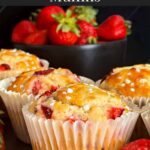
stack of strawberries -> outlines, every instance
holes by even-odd
[[[69,7],[65,12],[62,7],[56,6],[47,6],[42,9],[37,13],[33,13],[36,19],[33,21],[33,17],[29,17],[32,18],[32,19],[28,20],[23,20],[18,23],[17,23],[12,32],[12,42],[16,43],[20,43],[34,45],[44,45],[48,44],[57,45],[75,45],[93,44],[97,43],[101,41],[105,42],[106,41],[112,41],[126,38],[128,31],[128,26],[130,29],[131,25],[127,26],[125,21],[123,17],[116,15],[111,16],[99,25],[97,24],[96,20],[96,16],[98,12],[97,10],[90,6],[73,6]]]

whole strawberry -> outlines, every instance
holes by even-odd
[[[150,140],[148,139],[141,139],[137,140],[133,142],[127,144],[120,150],[150,150]]]
[[[55,45],[72,45],[76,43],[79,35],[79,30],[76,23],[76,19],[73,17],[71,17],[71,13],[72,12],[68,11],[67,10],[66,15],[61,14],[55,15],[53,15],[53,17],[56,21],[56,23],[53,23],[50,28],[49,31],[48,35],[49,37],[50,42]]]
[[[126,37],[127,35],[127,27],[126,27],[124,18],[119,15],[114,15],[112,16],[111,16],[105,20],[102,24],[100,24],[97,30],[99,38],[103,40],[111,41],[116,40],[122,39]]]
[[[51,24],[55,22],[54,17],[53,19],[52,14],[65,14],[64,10],[60,7],[58,6],[46,6],[48,7],[44,7],[40,12],[37,17],[37,25],[38,29],[47,29],[49,28]]]
[[[27,20],[23,20],[21,21],[18,23],[17,23],[12,32],[11,38],[12,42],[19,43],[23,43],[25,38],[30,34],[36,31],[36,27],[35,26],[31,21]]]
[[[77,23],[80,29],[80,38],[79,36],[77,43],[75,43],[81,45],[86,44],[93,44],[97,43],[97,32],[94,26],[87,22],[82,20],[79,20]]]
[[[47,31],[45,30],[39,30],[41,31],[37,31],[33,33],[32,33],[25,38],[24,42],[25,44],[36,45],[43,45],[47,44]]]

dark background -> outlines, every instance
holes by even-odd
[[[126,64],[129,65],[137,63],[145,63],[149,61],[150,57],[150,6],[100,6],[95,8],[99,9],[99,13],[97,19],[99,23],[101,22],[109,16],[113,14],[118,14],[122,15],[125,19],[127,19],[131,20],[133,24],[132,33],[128,38],[127,55]],[[10,36],[13,26],[19,21],[25,18],[28,18],[31,11],[33,11],[37,8],[39,8],[40,7],[22,6],[10,6],[8,7],[0,7],[0,47],[5,47],[3,48],[11,47]]]

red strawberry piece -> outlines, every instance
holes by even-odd
[[[55,69],[51,68],[47,70],[38,71],[33,74],[37,75],[47,75],[54,71],[54,70]]]
[[[34,82],[32,90],[33,95],[37,95],[42,87],[41,84],[42,83],[38,80]]]
[[[150,150],[150,140],[146,139],[140,139],[135,141],[134,141],[125,145],[121,150]]]
[[[52,85],[50,90],[47,91],[40,96],[45,96],[50,97],[52,93],[56,91],[57,90],[57,86],[54,86]]]
[[[88,120],[82,120],[74,116],[71,116],[67,118],[66,121],[68,121],[72,124],[76,121],[81,121],[86,122]]]
[[[85,21],[81,21],[81,20],[77,22],[78,25],[80,29],[80,37],[78,39],[77,44],[81,45],[86,44],[93,44],[97,43],[97,32],[95,27],[89,23]]]
[[[41,105],[41,108],[44,114],[47,119],[51,119],[52,115],[53,112],[51,108],[43,105]]]
[[[70,116],[69,119],[68,117],[66,121],[69,121],[71,124],[78,120],[75,116]]]
[[[51,87],[51,91],[52,93],[56,91],[58,88],[57,86],[52,85]]]
[[[9,70],[11,69],[9,65],[7,64],[1,64],[0,67],[0,71],[4,71]]]
[[[60,30],[58,32],[57,29],[59,25],[60,24],[56,23],[52,25],[49,31],[49,38],[51,43],[55,45],[72,45],[76,43],[78,38],[78,36],[74,33],[72,31],[64,32]]]
[[[49,29],[51,25],[51,24],[55,22],[54,18],[51,16],[54,14],[65,14],[64,10],[60,7],[58,6],[46,6],[48,7],[44,7],[38,15],[37,18],[37,25],[38,29]]]
[[[113,107],[109,109],[108,112],[108,118],[111,119],[116,119],[116,118],[121,116],[123,114],[124,110],[124,108],[119,108]]]
[[[105,20],[102,24],[100,24],[97,30],[99,38],[103,40],[105,40],[109,41],[122,39],[126,37],[127,33],[127,27],[126,27],[124,18],[118,15],[114,15],[112,16],[111,16]]]
[[[25,44],[36,45],[43,45],[47,44],[47,31],[45,30],[40,30],[42,31],[37,31],[28,35],[25,39],[24,42]]]
[[[40,61],[40,66],[43,67],[44,67],[44,65],[42,61]]]
[[[11,38],[12,42],[19,43],[23,43],[25,38],[30,34],[35,32],[36,30],[36,28],[34,24],[33,23],[33,22],[26,20],[22,20],[24,21],[21,21],[18,23],[16,25],[13,29]]]
[[[50,97],[52,93],[50,89],[49,91],[47,91],[40,96],[41,98],[43,96]]]

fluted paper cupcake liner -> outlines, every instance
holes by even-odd
[[[90,121],[84,122],[80,121],[76,121],[73,123],[68,122],[70,121],[64,121],[64,122],[59,120],[47,119],[41,118],[28,111],[28,105],[30,104],[26,104],[22,109],[25,120],[29,134],[33,149],[34,150],[69,150],[103,150],[101,149],[108,150],[119,150],[129,139],[131,135],[135,125],[138,117],[138,113],[134,112],[130,112],[120,117],[115,120],[111,120],[100,122],[94,122]]]
[[[20,140],[26,143],[30,143],[30,142],[27,130],[24,119],[22,113],[21,108],[22,110],[23,105],[30,101],[28,100],[33,100],[33,98],[30,94],[29,96],[25,94],[21,95],[19,93],[11,92],[13,91],[8,91],[6,90],[7,88],[11,83],[11,82],[15,80],[15,79],[13,76],[12,78],[8,78],[0,81],[0,96],[1,96],[4,103],[6,107],[8,115],[9,115],[12,125],[17,136]]]
[[[7,91],[7,87],[11,84],[11,82],[15,80],[15,77],[11,77],[0,81],[0,96],[1,96],[3,101],[5,105],[9,116],[15,132],[18,138],[22,141],[26,143],[29,143],[29,139],[28,134],[24,120],[22,113],[22,109],[23,105],[24,105],[28,102],[33,100],[37,98],[38,97],[34,97],[31,95],[24,94],[22,95],[19,93],[14,92],[10,91]],[[81,77],[81,81],[84,82],[93,83],[93,81],[92,80],[85,77]]]
[[[82,83],[92,84],[95,85],[95,82],[91,79],[83,76],[79,76],[80,79]]]
[[[21,70],[10,70],[6,71],[0,72],[0,80],[11,77],[15,77],[19,75],[24,71]],[[47,60],[41,59],[41,61],[46,69],[47,67],[48,69],[49,63]]]
[[[101,80],[102,79],[98,80],[95,82],[95,85],[99,87]]]
[[[149,134],[150,136],[150,110],[148,110],[144,112],[141,114],[141,116],[146,127]]]
[[[133,110],[135,111],[139,111],[137,112],[141,113],[149,109],[150,107],[150,98],[142,97],[135,97],[121,96],[124,101],[129,104],[133,106]]]

